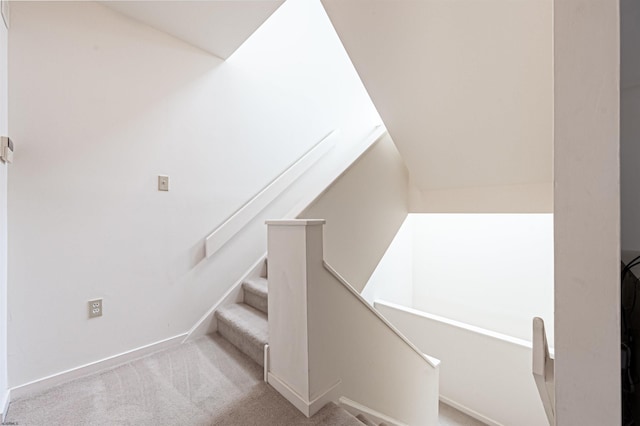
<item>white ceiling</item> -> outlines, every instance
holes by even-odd
[[[135,1],[115,1],[107,0],[100,3],[123,14],[192,44],[221,58],[227,59],[285,0],[230,0],[168,1],[145,0]]]
[[[414,183],[422,190],[526,184],[552,181],[552,19],[551,1],[477,0],[321,0],[347,51],[406,163]]]

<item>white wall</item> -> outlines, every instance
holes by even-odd
[[[339,386],[334,398],[342,396],[408,425],[436,426],[438,401],[438,362],[427,358],[386,323],[340,276],[324,264],[327,260],[323,253],[323,221],[269,221],[269,355],[269,383],[300,409],[304,410],[314,400],[326,401],[325,395],[331,395],[333,386]]]
[[[7,184],[8,166],[0,161],[0,421],[3,420],[5,401],[8,396],[6,392],[8,388],[7,371]],[[7,62],[8,32],[0,16],[0,136],[8,136],[7,100],[8,96],[8,69]]]
[[[325,258],[356,290],[362,291],[406,217],[408,209],[408,173],[403,161],[390,137],[386,135],[358,160],[298,217],[327,220],[324,232]]]
[[[107,0],[100,3],[123,14],[176,37],[213,54],[223,59],[229,58],[241,44],[245,42],[260,25],[282,4],[284,0],[239,1],[204,1],[194,2],[172,1],[119,1]]]
[[[429,314],[384,303],[376,303],[376,308],[396,327],[424,352],[441,360],[440,369],[440,396],[443,401],[469,414],[490,425],[548,426],[544,410],[531,373],[531,343],[520,340],[485,332]]]
[[[543,317],[548,328],[550,345],[553,346],[553,216],[549,214],[409,214],[409,215],[361,294],[371,303],[381,300],[412,308],[531,342],[532,320],[534,316]]]
[[[185,333],[266,250],[264,217],[282,217],[300,198],[312,177],[306,177],[210,259],[204,260],[204,237],[328,132],[340,127],[340,141],[326,161],[337,160],[341,151],[360,141],[380,121],[327,19],[318,2],[289,0],[226,62],[96,4],[87,2],[14,2],[10,43],[10,124],[19,148],[9,184],[9,263],[9,313],[9,383],[12,387],[157,341]],[[87,320],[87,299],[104,297],[104,317]],[[170,192],[157,192],[156,180],[159,173],[171,176]]]
[[[412,204],[412,212],[552,212],[553,69],[552,64],[552,0],[476,0],[370,1],[321,0],[327,11],[409,169],[410,174],[424,201]]]
[[[417,187],[411,192],[410,205],[410,212],[417,213],[551,213],[553,209],[553,191],[552,182],[535,184],[515,185],[504,185],[481,187],[470,187],[437,189],[420,191]],[[510,161],[507,157],[503,161]]]
[[[555,323],[555,387],[557,424],[561,426],[577,425],[594,426],[621,424],[619,288],[620,270],[619,103],[619,14],[618,1],[602,0],[585,1],[568,0],[554,0],[554,84],[555,90],[554,121]]]
[[[545,320],[549,333],[549,341],[553,347],[553,216],[549,214],[426,214],[413,216],[414,233],[414,258],[413,262],[414,282],[413,307],[417,309],[518,338],[532,341],[532,318],[539,315]]]
[[[502,425],[546,425],[546,418],[531,372],[532,319],[535,315],[544,318],[548,327],[549,341],[553,346],[554,296],[553,214],[409,214],[402,227],[361,294],[371,303],[395,326],[424,352],[441,360],[440,395],[447,402],[489,424]]]
[[[364,299],[373,306],[374,300],[383,300],[409,307],[413,306],[414,283],[413,278],[413,239],[413,219],[415,215],[409,214],[394,237],[361,293]]]
[[[621,34],[620,105],[620,152],[621,194],[621,246],[623,250],[640,251],[640,192],[637,188],[640,184],[640,170],[637,166],[640,156],[640,122],[637,118],[640,114],[640,54],[637,47],[640,43],[640,3],[632,0],[621,0],[620,4]]]

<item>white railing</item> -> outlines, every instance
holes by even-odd
[[[540,317],[533,318],[533,336],[532,359],[532,370],[535,382],[550,425],[555,426],[555,394],[554,371],[554,359],[550,356],[549,351],[544,322]]]
[[[212,256],[283,192],[334,147],[338,130],[333,130],[324,137],[301,157],[272,181],[258,193],[243,205],[221,224],[206,238],[205,247],[206,258]]]
[[[333,268],[325,261],[322,262],[325,269],[357,299],[361,304],[364,307],[393,333],[409,348],[415,352],[419,356],[423,358],[427,363],[433,367],[438,367],[440,361],[423,353],[423,352],[406,337],[377,310],[365,300],[357,290],[350,284]]]
[[[531,342],[400,305],[376,299],[373,306],[421,350],[441,360],[440,375],[440,400],[488,425],[540,426],[546,423],[545,413],[539,399],[537,388],[531,378]]]
[[[291,185],[314,165],[334,148],[338,140],[339,128],[329,133],[288,168],[266,186],[257,194],[245,203],[205,238],[205,253],[207,258],[213,255],[221,248]],[[341,164],[320,181],[316,182],[316,186],[306,191],[300,197],[297,204],[287,213],[286,217],[295,217],[299,214],[328,187],[365,152],[387,132],[384,126],[378,125],[358,144],[352,149],[342,154],[344,159]]]
[[[430,426],[438,424],[439,361],[425,355],[377,312],[336,272],[323,260],[323,220],[284,220],[268,222],[269,284],[269,363],[268,382],[304,414],[311,416],[328,401],[335,401],[342,397],[355,401],[402,424]]]

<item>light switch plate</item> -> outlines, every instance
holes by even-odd
[[[161,191],[169,191],[169,176],[161,175],[159,176],[158,177],[158,190]]]

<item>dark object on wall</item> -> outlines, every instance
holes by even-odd
[[[640,309],[636,309],[638,288],[640,282],[631,270],[640,263],[640,255],[621,267],[621,376],[622,398],[622,426],[630,426],[638,424],[636,420],[640,415],[640,392],[636,391],[640,381],[637,370],[640,365],[640,348],[638,344],[640,340]]]

